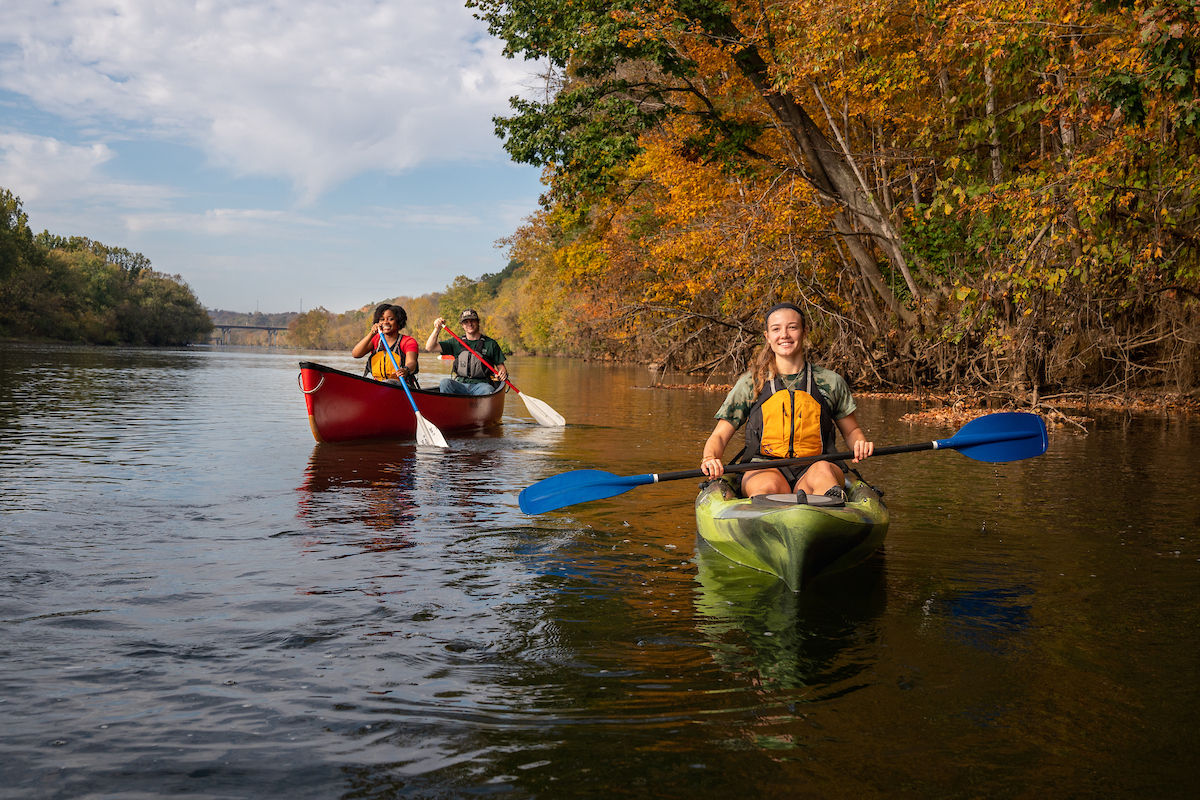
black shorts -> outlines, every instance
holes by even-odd
[[[790,487],[794,487],[812,465],[764,467],[767,469],[775,469],[781,472]],[[758,455],[750,458],[750,463],[761,461],[776,460],[776,457],[763,455]],[[842,473],[847,473],[849,469],[848,465],[844,462],[840,461],[830,462],[841,469]]]

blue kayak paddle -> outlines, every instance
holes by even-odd
[[[418,444],[430,445],[445,448],[449,447],[443,435],[437,427],[421,415],[405,379],[399,372],[400,367],[383,333],[379,330],[378,335],[396,371],[398,381],[406,393],[414,414],[416,422],[416,439]]]
[[[995,463],[1019,460],[1042,455],[1049,444],[1044,422],[1038,415],[1024,412],[999,412],[976,418],[965,425],[951,438],[913,444],[876,448],[872,457],[927,450],[953,449],[975,460]],[[524,513],[537,514],[577,504],[619,495],[637,486],[674,480],[703,477],[704,473],[699,469],[653,474],[622,476],[599,470],[586,469],[567,472],[540,481],[522,490],[519,496],[519,506]],[[799,458],[780,459],[725,465],[725,473],[742,472],[776,467],[808,465],[823,460],[836,461],[853,459],[852,451]]]

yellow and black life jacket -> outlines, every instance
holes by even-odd
[[[378,381],[383,381],[397,378],[396,368],[384,346],[382,335],[378,334],[372,340],[373,349],[368,359],[364,374]],[[392,355],[395,356],[396,363],[403,364],[404,355],[400,348],[406,336],[402,333],[395,346],[391,348]]]
[[[778,378],[774,377],[763,387],[749,413],[746,425],[746,453],[752,456],[756,454],[774,458],[796,458],[817,455],[833,451],[836,443],[836,426],[828,400],[814,380],[812,365],[807,363],[803,389],[787,389]]]

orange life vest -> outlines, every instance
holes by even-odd
[[[811,364],[806,364],[805,388],[801,390],[788,389],[775,376],[764,386],[749,413],[746,425],[746,453],[777,458],[794,458],[818,455],[833,451],[836,443],[836,426],[828,400],[813,379]]]

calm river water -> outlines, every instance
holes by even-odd
[[[401,443],[320,446],[312,441],[296,379],[299,359],[353,368],[347,355],[280,351],[91,349],[0,345],[0,796],[49,798],[728,797],[1192,797],[1200,723],[1200,501],[1195,467],[1200,423],[1176,418],[1103,417],[1087,435],[1054,429],[1046,456],[994,466],[948,452],[885,456],[865,463],[865,476],[886,490],[893,520],[883,554],[857,571],[797,595],[696,545],[692,480],[641,488],[615,498],[530,518],[516,508],[519,489],[558,472],[587,466],[625,474],[694,468],[721,394],[653,389],[646,369],[527,358],[510,362],[517,386],[563,413],[567,429],[540,429],[511,394],[503,427],[485,436],[453,439],[445,453]],[[879,445],[945,438],[955,431],[899,423],[905,404],[862,399],[858,418]]]

